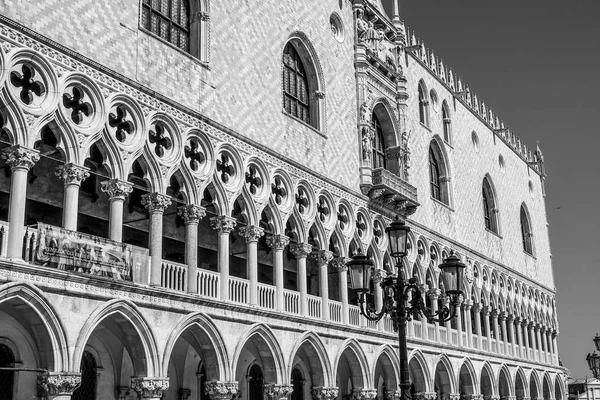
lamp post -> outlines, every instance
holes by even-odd
[[[427,309],[422,298],[422,293],[415,278],[406,279],[403,272],[402,259],[407,253],[407,241],[410,228],[397,218],[386,230],[389,240],[390,254],[396,261],[397,275],[390,274],[381,281],[380,285],[383,290],[383,302],[381,310],[377,311],[373,304],[365,304],[365,295],[369,290],[372,273],[373,261],[359,251],[347,264],[350,275],[350,287],[358,292],[359,296],[358,300],[361,314],[370,321],[379,321],[387,314],[391,318],[394,330],[398,332],[399,346],[401,399],[406,400],[410,399],[410,386],[406,337],[406,324],[415,313],[426,317],[429,322],[445,322],[455,317],[462,292],[463,273],[466,266],[452,252],[439,267],[441,271],[444,294],[450,297],[451,310],[448,306],[443,306],[434,313]]]
[[[592,371],[594,378],[599,379],[600,377],[600,335],[596,334],[593,340],[596,348],[592,353],[587,355],[586,360],[588,364],[589,369]]]

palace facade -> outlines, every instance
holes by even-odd
[[[555,291],[544,198],[544,160],[541,150],[527,147],[471,89],[407,28],[396,11],[390,19],[379,0],[257,1],[164,0],[26,1],[0,1],[0,399],[8,399],[321,400],[398,399],[399,367],[397,336],[388,317],[374,324],[360,315],[356,293],[348,289],[346,261],[360,250],[374,260],[377,277],[398,272],[387,251],[386,227],[398,214],[411,227],[410,250],[401,268],[424,288],[426,306],[433,312],[448,302],[440,290],[438,265],[453,251],[467,266],[464,297],[456,319],[438,326],[417,315],[408,325],[409,365],[413,396],[422,399],[564,400],[567,396],[565,373],[558,360]],[[382,294],[375,281],[372,300],[381,305]]]

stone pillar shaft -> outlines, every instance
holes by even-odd
[[[321,300],[321,318],[324,320],[330,320],[328,288],[328,263],[332,260],[333,256],[332,252],[325,250],[320,250],[311,254],[316,261],[319,268],[319,289]]]
[[[150,284],[156,286],[162,285],[161,284],[162,251],[163,229],[163,213],[172,202],[169,196],[155,192],[142,196],[142,204],[145,205],[150,215],[149,240],[149,247],[151,259],[151,265]]]
[[[55,173],[64,183],[63,214],[62,224],[65,229],[77,231],[78,206],[79,190],[81,182],[89,177],[89,169],[70,163],[66,164],[60,165]]]
[[[276,289],[275,298],[275,306],[277,311],[285,311],[284,294],[284,268],[283,251],[289,244],[289,237],[282,235],[272,235],[267,237],[267,245],[273,249],[273,260],[274,280]]]
[[[220,299],[227,301],[230,299],[229,292],[229,235],[236,225],[236,221],[232,218],[227,216],[212,217],[210,221],[212,228],[218,232],[218,266],[220,273]]]
[[[123,218],[123,205],[126,198],[130,194],[133,189],[133,185],[128,182],[113,179],[111,180],[103,181],[101,184],[101,190],[108,195],[110,203],[109,228],[109,239],[119,242],[122,242]]]
[[[301,243],[297,244],[292,244],[290,250],[295,257],[297,262],[297,277],[299,296],[299,302],[300,314],[303,316],[308,316],[309,312],[308,311],[307,284],[307,276],[306,261],[308,254],[310,254],[312,250],[312,246],[308,244]]]
[[[198,259],[198,228],[199,220],[206,215],[206,211],[203,207],[199,207],[195,205],[187,205],[178,208],[178,214],[183,218],[186,229],[186,235],[185,252],[186,262],[188,269],[188,280],[187,289],[189,293],[196,294],[198,293],[198,273],[197,269]]]
[[[247,252],[246,265],[249,282],[249,305],[254,306],[258,306],[258,263],[257,244],[258,240],[264,233],[264,229],[254,226],[240,227],[240,235],[245,238],[247,246]]]

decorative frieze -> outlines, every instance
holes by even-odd
[[[293,388],[291,385],[281,384],[268,383],[264,385],[264,389],[265,400],[287,400],[289,396],[293,392]]]
[[[312,397],[315,400],[333,400],[337,398],[339,390],[337,387],[313,387],[311,391]]]
[[[205,384],[205,393],[209,396],[211,400],[231,400],[238,395],[239,391],[237,381],[207,381]]]
[[[149,399],[160,400],[165,391],[169,388],[169,377],[161,378],[136,377],[132,377],[131,382],[131,388],[138,393],[138,396],[142,399]]]

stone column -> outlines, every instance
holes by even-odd
[[[481,349],[482,347],[482,334],[481,319],[480,315],[481,311],[482,308],[480,303],[476,303],[473,307],[474,314],[475,330],[476,334],[478,338],[478,348]]]
[[[38,385],[46,395],[46,400],[70,400],[74,391],[81,385],[81,374],[77,373],[46,373],[38,376]]]
[[[523,329],[523,333],[524,341],[523,341],[525,349],[525,354],[526,354],[525,358],[529,358],[529,350],[530,346],[529,339],[529,323],[525,320],[524,319],[521,323],[522,329]]]
[[[438,289],[430,289],[427,293],[427,294],[430,298],[431,304],[431,308],[432,314],[435,314],[438,310],[438,299],[441,293],[442,292]],[[434,323],[434,332],[435,338],[429,338],[438,342],[440,341],[439,326],[439,324],[435,323]]]
[[[287,400],[293,391],[293,386],[285,384],[265,383],[263,391],[265,396],[265,400]]]
[[[506,324],[507,328],[507,338],[511,338],[509,340],[512,346],[513,350],[515,349],[515,341],[514,320],[514,316],[511,314],[507,314]],[[516,353],[512,355],[516,357]],[[512,352],[515,353],[515,351]]]
[[[321,300],[321,318],[326,321],[330,320],[329,306],[328,287],[328,266],[329,262],[333,259],[333,252],[326,250],[319,250],[311,253],[311,257],[316,261],[319,268],[319,288]]]
[[[313,400],[334,400],[338,397],[339,390],[337,387],[312,387],[311,393]]]
[[[460,394],[452,393],[454,394],[449,394],[449,400],[459,400],[461,399],[461,395]]]
[[[117,179],[113,179],[101,182],[101,190],[108,195],[110,203],[109,230],[109,239],[119,242],[122,242],[123,218],[123,205],[126,198],[133,191],[133,186],[130,182],[121,181]]]
[[[523,340],[521,326],[521,318],[517,317],[514,318],[515,330],[516,330],[515,337],[515,345],[518,342],[517,348],[519,349],[519,356],[524,359],[523,350]]]
[[[546,345],[548,356],[551,359],[547,362],[552,364],[553,360],[552,361],[553,352],[551,340],[551,332],[549,328],[548,328],[545,335]]]
[[[462,305],[458,305],[456,309],[456,328],[458,336],[458,341],[457,342],[459,346],[462,346],[462,330],[463,332],[462,320],[461,316],[463,312],[462,307]]]
[[[276,289],[275,302],[276,310],[281,311],[285,311],[284,296],[284,272],[283,251],[289,244],[290,240],[287,236],[281,235],[271,235],[267,237],[267,245],[273,250],[273,260],[274,280]]]
[[[236,225],[235,219],[227,216],[218,216],[210,218],[210,223],[213,229],[217,231],[218,235],[218,266],[220,274],[220,300],[229,301],[229,236]]]
[[[465,321],[466,328],[465,329],[467,333],[467,343],[469,348],[473,348],[472,332],[471,309],[473,307],[473,303],[472,300],[466,300],[464,305]]]
[[[57,167],[55,174],[64,184],[63,211],[62,226],[66,229],[76,231],[77,229],[78,207],[79,189],[82,181],[86,179],[90,176],[89,169],[72,163],[67,163]]]
[[[420,317],[421,328],[422,330],[422,339],[427,340],[429,340],[428,324],[427,317],[424,315]],[[425,307],[426,303],[425,295],[426,296],[429,289],[429,286],[426,284],[421,284],[419,286],[421,293],[421,300],[423,304],[423,307]]]
[[[247,251],[246,264],[249,283],[249,306],[258,306],[258,264],[257,245],[258,239],[264,235],[264,230],[257,226],[248,226],[239,228],[240,235],[245,238],[247,246]]]
[[[231,400],[239,395],[239,391],[238,382],[236,381],[224,382],[226,381],[206,381],[205,384],[205,391],[211,400]]]
[[[535,324],[534,327],[536,339],[536,347],[538,355],[538,361],[541,361],[542,349],[542,343],[541,339],[540,330],[541,326],[539,324]]]
[[[347,267],[346,263],[351,259],[344,257],[337,257],[331,261],[333,268],[338,272],[339,276],[339,295],[341,303],[341,323],[345,325],[349,325],[349,311],[348,298]]]
[[[155,192],[142,196],[142,203],[146,208],[150,215],[149,240],[149,247],[151,259],[151,273],[150,284],[156,286],[161,286],[161,280],[162,253],[163,225],[163,213],[168,208],[171,203],[170,196]]]
[[[446,331],[446,343],[451,344],[452,342],[452,338],[451,340],[452,335],[451,320],[447,320],[445,323]],[[451,312],[450,297],[442,293],[441,297],[442,305],[450,310],[450,314]]]
[[[557,342],[558,330],[553,330],[552,333],[552,347],[553,363],[554,361],[554,357],[558,357],[557,346]]]
[[[375,389],[368,389],[360,388],[358,389],[353,389],[352,392],[352,400],[374,400],[377,396],[377,390]]]
[[[307,257],[312,251],[312,246],[304,243],[290,244],[290,250],[297,260],[297,278],[299,295],[300,313],[303,316],[308,316],[307,280],[306,261]]]
[[[372,279],[374,284],[375,292],[375,306],[376,310],[381,310],[383,305],[383,291],[380,284],[385,277],[387,277],[387,272],[383,269],[374,269],[372,275]],[[383,323],[384,319],[382,319],[376,323],[379,330],[384,330]],[[366,319],[361,314],[361,321],[366,323]]]
[[[498,330],[498,311],[494,309],[491,313],[493,329],[494,329],[494,339],[496,339],[497,347],[498,345],[498,341],[499,337]]]
[[[131,377],[131,386],[133,390],[137,392],[139,399],[160,400],[169,387],[169,377],[161,378],[135,377]]]
[[[16,145],[2,150],[2,158],[6,159],[6,163],[11,169],[12,174],[11,179],[8,222],[9,222],[9,232],[7,244],[7,258],[22,258],[22,253],[27,186],[28,182],[27,177],[28,172],[39,159],[39,152],[37,151]]]
[[[501,312],[499,316],[500,326],[501,331],[502,329],[502,334],[504,345],[504,354],[508,354],[508,338],[506,320],[507,320],[507,316],[506,312]]]
[[[488,339],[488,348],[491,348],[491,344],[489,344],[489,341],[491,337],[490,326],[489,322],[490,308],[489,306],[483,306],[482,309],[484,324],[483,331],[483,335],[487,337]]]
[[[206,214],[205,208],[194,205],[186,205],[178,208],[178,215],[181,216],[185,223],[186,231],[185,255],[188,272],[188,282],[187,287],[188,293],[197,294],[198,292],[198,274],[197,270],[198,260],[198,228],[199,220],[203,218]]]

